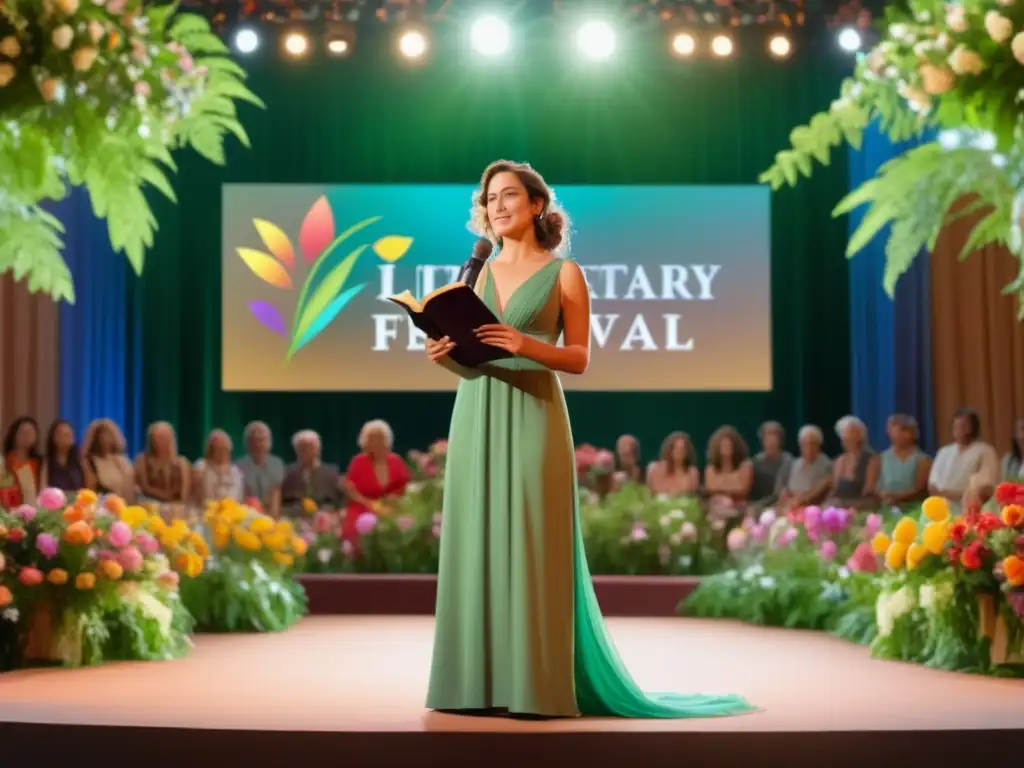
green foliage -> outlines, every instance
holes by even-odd
[[[238,561],[228,557],[220,557],[198,577],[183,581],[180,588],[183,603],[195,619],[197,631],[205,632],[280,632],[290,628],[306,614],[307,602],[304,590],[291,576],[289,571],[279,567],[265,566],[255,559]]]

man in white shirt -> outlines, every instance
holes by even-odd
[[[953,502],[982,504],[990,498],[999,479],[1000,468],[998,455],[993,447],[979,439],[980,422],[976,413],[965,408],[955,415],[953,425],[954,442],[940,449],[936,456],[929,477],[929,494],[941,496]]]

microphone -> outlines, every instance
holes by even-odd
[[[485,238],[480,238],[474,245],[472,255],[465,263],[461,269],[459,274],[458,281],[462,282],[472,288],[474,288],[480,273],[483,267],[493,250],[493,243],[489,240]]]

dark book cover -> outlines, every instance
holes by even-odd
[[[475,330],[482,325],[497,324],[499,320],[472,288],[462,283],[453,283],[434,291],[419,302],[407,291],[387,299],[405,310],[416,327],[434,341],[447,336],[457,345],[448,356],[455,362],[465,367],[474,368],[485,363],[514,356],[509,352],[482,342],[475,336]]]

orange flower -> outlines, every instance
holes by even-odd
[[[104,507],[113,514],[121,518],[127,508],[127,506],[123,499],[115,495],[109,495],[104,500]]]
[[[0,585],[0,609],[9,605],[13,602],[13,595],[10,589],[5,586]]]
[[[95,586],[96,576],[92,573],[80,573],[76,578],[75,583],[75,587],[80,590],[90,590]]]
[[[292,538],[292,549],[296,556],[303,556],[307,550],[307,543],[303,538],[297,537]]]
[[[273,554],[273,558],[277,563],[285,567],[289,567],[293,564],[294,560],[292,556],[285,553],[278,552]]]
[[[113,560],[102,560],[99,565],[99,570],[108,578],[112,580],[116,580],[121,578],[123,574],[123,568],[119,563]]]
[[[85,516],[82,508],[76,505],[70,505],[63,511],[62,515],[65,521],[72,523],[84,520]]]
[[[85,489],[79,491],[76,497],[75,504],[82,506],[87,506],[96,503],[98,499],[97,494],[91,490]]]
[[[1024,559],[1015,555],[1011,555],[1004,559],[1002,564],[1004,574],[1008,583],[1014,587],[1019,587],[1024,586]]]
[[[70,524],[64,534],[64,540],[68,543],[74,545],[86,545],[91,544],[94,539],[94,535],[92,529],[89,524],[81,520],[78,520]]]
[[[62,569],[56,568],[49,571],[45,579],[50,583],[56,585],[63,585],[67,583],[68,579],[68,572]]]
[[[1012,504],[1003,508],[1001,514],[1002,522],[1008,527],[1018,527],[1024,524],[1024,507],[1016,504]]]
[[[313,499],[309,498],[305,498],[302,502],[302,506],[303,510],[306,514],[314,514],[317,510],[317,504]]]

